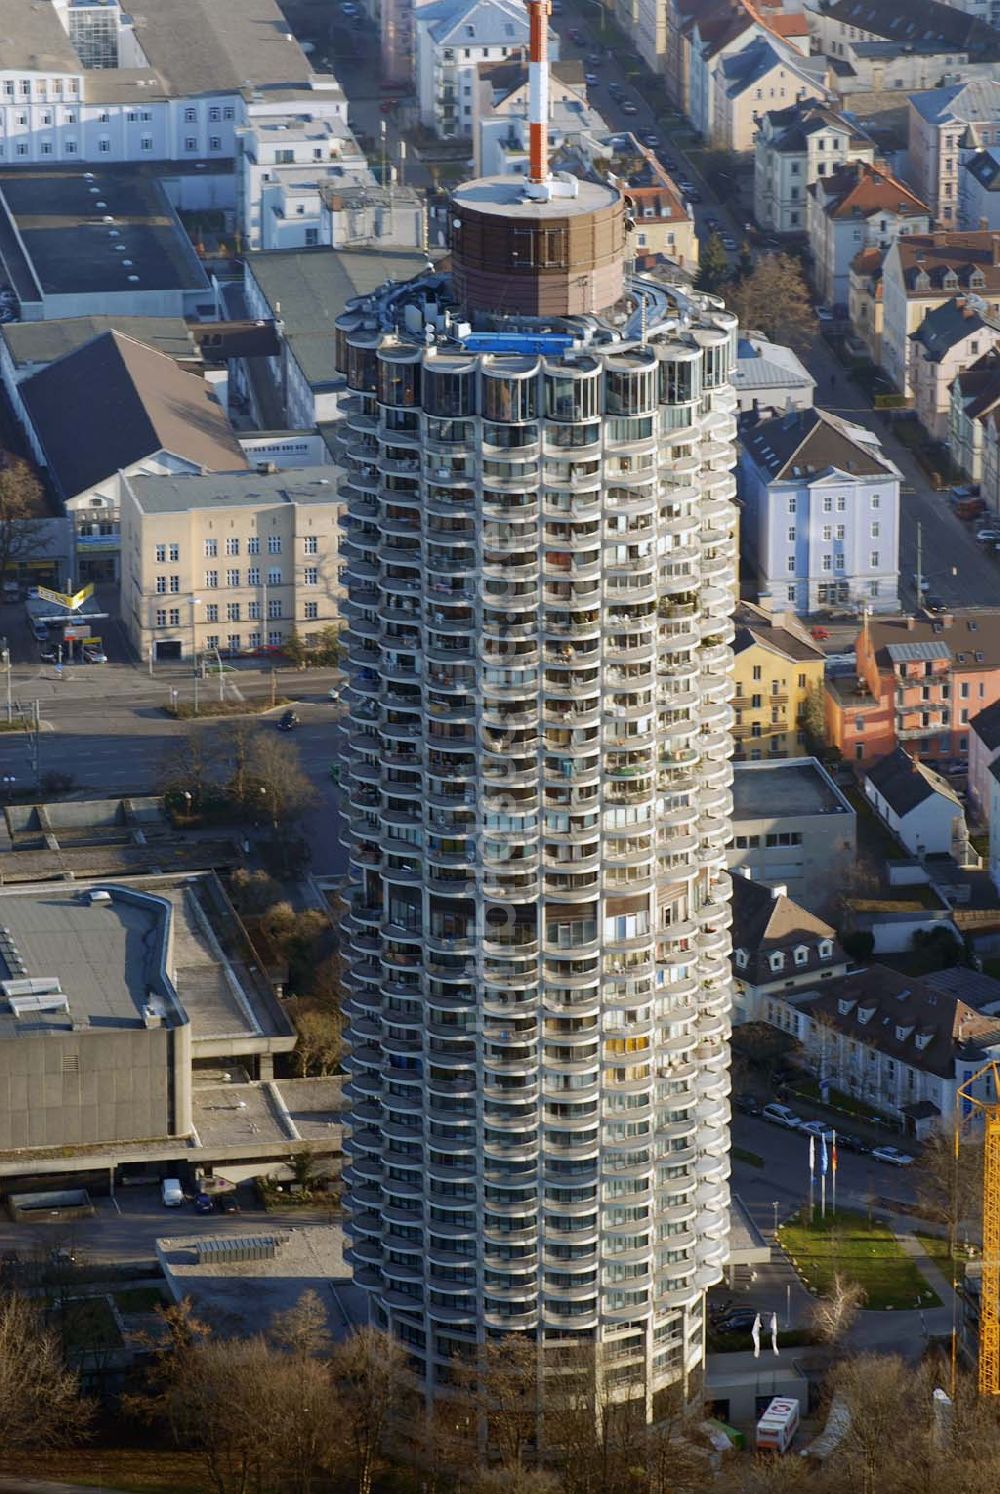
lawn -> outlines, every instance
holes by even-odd
[[[31,1454],[31,1474],[33,1478],[81,1486],[130,1491],[134,1494],[202,1494],[211,1487],[205,1471],[203,1460],[196,1455],[167,1449],[111,1448],[87,1447],[63,1451],[38,1451]],[[23,1478],[25,1470],[23,1457],[6,1459],[0,1456],[0,1476]]]
[[[166,1298],[159,1288],[152,1286],[139,1286],[118,1291],[113,1294],[115,1304],[121,1313],[148,1313],[166,1305]]]
[[[829,1290],[835,1271],[858,1284],[866,1291],[866,1308],[873,1310],[910,1310],[918,1306],[929,1307],[939,1306],[940,1302],[889,1229],[877,1222],[869,1223],[865,1216],[845,1211],[809,1226],[793,1223],[783,1225],[779,1232],[780,1240],[807,1285],[822,1296]]]
[[[961,1252],[953,1266],[948,1240],[944,1237],[916,1232],[916,1237],[924,1251],[935,1263],[949,1282],[956,1280],[960,1282],[965,1278],[966,1258]],[[953,1277],[953,1268],[957,1272]]]

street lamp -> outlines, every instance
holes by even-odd
[[[778,1234],[778,1211],[779,1205],[777,1200],[773,1200],[772,1204],[774,1219],[773,1227],[775,1236]]]
[[[202,599],[192,596],[189,600],[191,608],[192,669],[193,677],[193,704],[194,716],[198,715],[198,680],[196,634],[196,609]]]

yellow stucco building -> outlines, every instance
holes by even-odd
[[[734,643],[735,663],[734,732],[737,761],[801,755],[806,749],[800,721],[810,690],[815,692],[822,708],[824,673],[824,654],[793,614],[769,612],[743,601],[734,612],[736,631]]]

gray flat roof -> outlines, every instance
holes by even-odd
[[[744,820],[831,814],[854,814],[853,809],[821,765],[813,757],[770,762],[735,763],[733,784],[734,820]]]
[[[343,475],[341,468],[328,466],[284,470],[270,475],[252,470],[188,476],[137,475],[128,478],[128,486],[142,512],[152,514],[185,511],[195,508],[250,507],[288,503],[312,504],[341,502],[338,486]]]
[[[334,368],[332,341],[334,322],[353,298],[371,294],[391,278],[400,284],[424,272],[429,257],[420,250],[392,250],[364,249],[344,251],[321,247],[312,249],[253,252],[246,257],[247,268],[263,294],[273,316],[279,302],[283,336],[306,380],[313,386],[344,383]]]
[[[189,239],[179,224],[158,177],[125,165],[104,170],[63,169],[11,170],[0,173],[0,193],[41,290],[49,295],[180,290],[208,290],[208,279]]]
[[[45,321],[0,324],[0,335],[15,365],[20,366],[49,363],[78,348],[105,332],[115,330],[177,359],[201,362],[201,352],[186,321],[175,317],[159,317],[94,315],[74,318],[57,318]]]
[[[576,196],[559,196],[541,201],[525,196],[525,183],[522,178],[509,176],[493,176],[473,180],[460,185],[453,194],[455,204],[478,212],[499,213],[503,216],[532,221],[544,221],[550,218],[562,219],[586,215],[612,206],[622,196],[618,189],[607,184],[574,178],[577,187]]]
[[[160,0],[143,6],[135,24],[139,42],[151,66],[174,95],[240,91],[249,86],[307,84],[312,68],[275,0]]]
[[[0,995],[0,1040],[44,1030],[60,1033],[79,1023],[85,1030],[142,1027],[142,1009],[147,1000],[149,940],[157,936],[158,922],[154,910],[113,898],[109,903],[91,905],[80,887],[61,888],[49,885],[43,891],[11,892],[0,895],[0,935],[6,930],[25,967],[23,972],[13,969],[9,952],[0,952],[3,979],[56,977],[68,1001],[69,1011],[14,1017],[7,1000]]]

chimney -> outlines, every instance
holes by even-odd
[[[989,220],[985,217],[981,217],[979,220],[979,230],[983,232],[987,231],[989,227]]]
[[[906,620],[906,627],[907,631],[911,631],[915,629],[917,624],[917,619],[912,615],[907,615]]]

